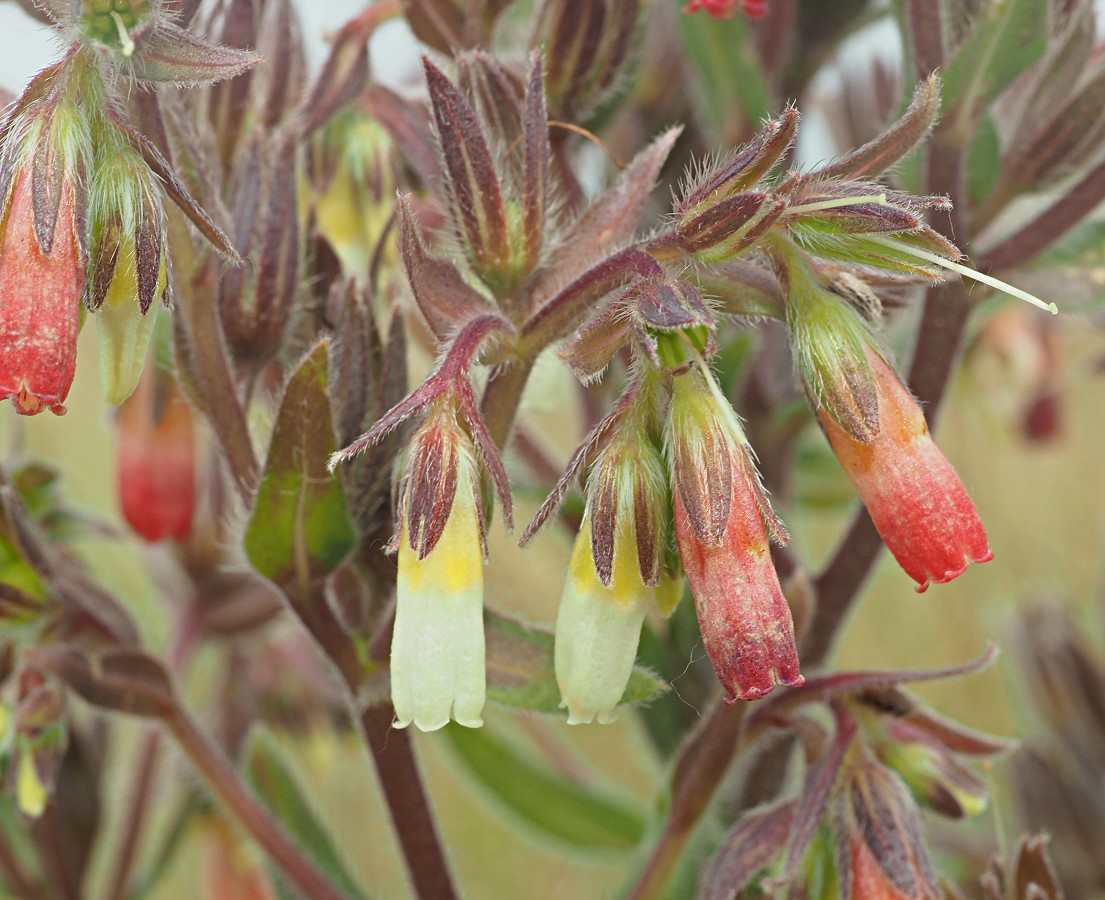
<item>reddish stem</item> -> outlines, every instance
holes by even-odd
[[[221,750],[199,727],[185,709],[178,707],[164,719],[164,723],[217,799],[233,814],[244,829],[261,847],[301,894],[314,900],[347,900],[344,896],[316,867],[275,821],[243,783]]]
[[[423,787],[420,773],[408,732],[392,728],[393,710],[389,705],[367,707],[360,717],[361,728],[372,754],[380,782],[417,896],[423,900],[451,900],[457,896],[450,877],[450,871]]]

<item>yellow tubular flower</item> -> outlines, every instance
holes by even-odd
[[[468,727],[479,727],[486,694],[485,653],[483,626],[483,559],[476,463],[468,440],[451,416],[433,416],[412,442],[411,463],[403,494],[402,517],[398,560],[397,603],[391,653],[391,688],[397,728],[414,724],[422,731],[433,731],[453,720]],[[427,539],[427,533],[441,526],[433,520],[442,515],[448,516],[436,542]],[[433,485],[419,482],[434,478]]]

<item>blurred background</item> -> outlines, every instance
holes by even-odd
[[[840,668],[935,667],[976,658],[991,640],[1007,649],[995,667],[966,681],[931,684],[918,689],[938,710],[982,730],[1013,736],[1036,735],[1046,726],[1024,701],[1025,690],[1012,647],[1021,611],[1045,602],[1066,607],[1099,655],[1103,644],[1102,561],[1105,556],[1105,377],[1105,351],[1100,312],[1105,292],[1105,249],[1090,246],[1080,257],[1076,291],[1053,295],[1054,278],[1026,272],[1023,283],[1063,310],[1057,319],[1004,300],[983,304],[937,431],[938,442],[965,482],[988,530],[995,559],[921,595],[888,555],[884,553],[835,658]],[[558,843],[510,813],[462,772],[442,735],[416,733],[413,738],[426,766],[429,788],[461,884],[472,898],[612,897],[634,862],[624,852],[584,853],[567,841]],[[310,787],[309,794],[353,867],[383,897],[406,897],[406,881],[373,775],[358,743],[318,732],[308,740],[283,740]],[[92,329],[85,330],[67,416],[24,419],[0,408],[0,447],[56,463],[64,472],[62,487],[72,503],[118,524],[111,415],[101,401]],[[489,731],[518,746],[544,748],[552,768],[608,788],[631,808],[647,812],[665,767],[633,715],[611,726],[571,728],[557,720],[488,709]],[[570,542],[561,532],[548,528],[524,552],[494,524],[486,602],[536,623],[553,623]],[[849,520],[855,496],[819,434],[807,428],[796,504],[780,510],[799,551],[814,569],[828,556]],[[815,80],[797,106],[820,111],[806,121],[799,159],[809,164],[837,153],[831,111],[841,109],[844,73],[861,68],[871,53],[896,54],[897,31],[886,21],[851,40],[834,72]],[[168,618],[158,606],[146,563],[160,551],[107,539],[85,542],[80,549],[97,576],[135,609],[151,646],[163,647]],[[10,3],[0,3],[0,87],[16,92],[59,51],[51,34]],[[525,401],[552,453],[563,463],[580,436],[565,428],[564,404],[575,395],[565,373],[551,366],[535,380]],[[378,78],[402,87],[416,71],[416,43],[401,23],[382,27],[373,38],[373,66]],[[354,0],[299,3],[312,64],[322,60],[326,35],[362,7]],[[154,896],[195,897],[196,866],[209,850],[199,832],[172,861],[170,875]],[[1003,787],[1003,762],[993,772],[999,816],[1012,816],[1013,798]],[[910,334],[916,311],[906,310],[895,319],[896,333]],[[202,697],[206,676],[202,657],[188,690]],[[538,504],[521,502],[515,520],[525,523]],[[987,817],[974,825],[994,839],[996,825]],[[127,759],[125,740],[109,749],[113,759]]]

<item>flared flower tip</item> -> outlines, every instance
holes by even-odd
[[[397,729],[413,724],[422,731],[437,731],[451,720],[468,727],[481,727],[486,694],[485,649],[483,625],[483,557],[477,509],[473,492],[475,465],[471,457],[461,449],[457,465],[456,490],[448,518],[438,542],[423,559],[418,559],[418,550],[411,546],[405,509],[399,547],[396,612],[391,652],[391,689]]]
[[[805,682],[799,668],[792,618],[771,559],[766,529],[744,472],[735,474],[729,524],[722,542],[715,546],[704,543],[695,533],[679,492],[675,491],[675,528],[680,557],[694,597],[703,640],[718,677],[730,696],[730,701],[759,699],[778,686],[796,686]]]
[[[918,583],[917,592],[924,592],[930,583],[947,583],[962,574],[970,563],[984,563],[994,558],[976,508],[954,468],[933,441],[920,408],[888,364],[872,351],[870,360],[879,396],[880,432],[867,444],[852,439],[823,411],[819,414],[835,453],[856,486],[885,544],[906,573]]]
[[[33,415],[48,409],[59,415],[65,412],[64,402],[74,379],[80,298],[84,279],[74,215],[73,185],[67,180],[61,180],[56,222],[49,251],[44,251],[37,240],[31,171],[28,165],[16,176],[0,242],[0,399],[11,399],[18,414]]]

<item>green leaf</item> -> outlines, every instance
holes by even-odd
[[[991,115],[986,115],[981,120],[967,154],[966,167],[967,189],[973,203],[978,206],[988,196],[996,181],[1001,159],[1001,146],[999,137]]]
[[[292,376],[282,400],[263,475],[244,541],[246,554],[257,571],[285,589],[304,597],[344,559],[357,539],[348,514],[341,483],[327,471],[326,462],[336,448],[327,389],[327,342],[317,344]]]
[[[985,108],[1022,72],[1042,56],[1047,48],[1050,26],[1047,3],[1042,0],[990,0],[978,16],[946,67],[942,77],[944,110],[956,110],[961,124],[972,118],[977,104]]]
[[[800,505],[808,509],[831,511],[841,511],[851,508],[856,500],[856,491],[834,455],[821,436],[817,435],[817,440],[804,441],[798,447],[795,469],[795,495]]]
[[[332,882],[351,898],[362,900],[366,897],[347,870],[328,833],[305,798],[270,734],[263,727],[251,730],[243,756],[247,778],[256,794],[285,829],[290,837]]]
[[[524,624],[489,610],[485,612],[485,628],[487,683],[487,697],[506,706],[551,714],[561,714],[561,698],[554,671],[554,635],[549,631]],[[620,704],[635,704],[648,701],[667,691],[669,686],[645,667],[635,666]]]
[[[491,735],[487,729],[470,729],[450,724],[443,732],[460,759],[481,784],[518,816],[547,835],[577,847],[596,850],[629,850],[637,845],[646,830],[642,815],[617,800],[538,767],[525,756]]]
[[[699,90],[692,92],[692,102],[697,102],[701,115],[719,140],[729,140],[731,135],[744,131],[742,124],[752,126],[770,116],[770,95],[759,66],[751,52],[745,24],[740,17],[724,20],[716,20],[704,15],[678,15],[678,29],[687,59],[694,69]],[[734,113],[743,111],[743,122],[734,120]]]

